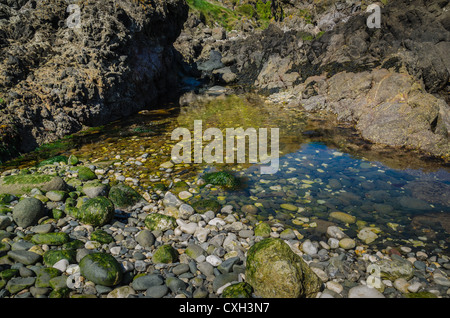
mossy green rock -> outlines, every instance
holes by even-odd
[[[97,177],[95,173],[89,168],[84,166],[79,166],[74,168],[78,175],[78,179],[82,180],[83,181],[87,181],[95,179],[97,179]]]
[[[68,234],[63,232],[58,232],[56,233],[51,233],[35,234],[31,237],[31,241],[35,244],[60,245],[62,245],[68,242],[69,242],[70,238]]]
[[[4,193],[0,194],[0,204],[8,204],[17,198],[15,197],[17,196],[15,196],[7,193]]]
[[[185,181],[177,181],[170,190],[171,192],[175,194],[179,194],[180,192],[189,190],[190,187],[189,186]]]
[[[114,205],[111,200],[105,197],[99,196],[88,200],[83,203],[77,214],[77,218],[83,223],[88,224],[94,226],[102,226],[112,221],[114,217],[115,212]]]
[[[132,188],[124,184],[119,184],[114,186],[110,189],[108,197],[113,202],[116,207],[124,209],[134,205],[140,201],[145,199],[136,191]]]
[[[51,291],[48,297],[51,298],[68,298],[68,297],[70,293],[70,289],[66,287],[66,288],[55,289]]]
[[[404,294],[404,297],[409,298],[439,298],[434,294],[430,292],[424,291],[422,292],[410,293]]]
[[[175,262],[178,258],[178,252],[170,245],[162,245],[157,249],[153,255],[152,259],[153,263],[171,263]]]
[[[210,199],[203,199],[195,202],[191,205],[197,213],[202,214],[203,214],[208,211],[212,211],[216,214],[218,212],[221,206],[220,205],[216,200]]]
[[[93,253],[85,256],[79,263],[81,275],[90,281],[94,282],[96,284],[110,287],[116,285],[121,281],[123,276],[122,269],[120,265],[117,261],[112,255],[104,253]]]
[[[322,285],[322,281],[308,266],[301,257],[291,251],[289,246],[283,240],[276,238],[267,238],[252,246],[247,253],[246,268],[245,274],[247,282],[252,286],[256,295],[265,298],[286,298],[315,297],[320,290]]]
[[[52,216],[53,218],[58,220],[59,219],[64,217],[65,216],[65,212],[59,209],[52,209]]]
[[[151,213],[145,218],[144,222],[147,228],[152,231],[157,230],[166,231],[170,229],[175,229],[177,225],[176,220],[174,217],[165,215],[158,213]]]
[[[67,158],[67,163],[70,165],[76,165],[79,161],[79,159],[74,155],[70,155],[68,159]]]
[[[226,171],[218,171],[220,172],[215,172],[207,173],[202,176],[202,178],[206,183],[214,185],[221,186],[229,188],[236,188],[240,186],[240,180],[235,176],[231,173]]]
[[[113,236],[106,232],[107,231],[101,230],[100,229],[95,231],[91,234],[91,240],[99,242],[103,244],[108,244],[114,241],[114,240]]]
[[[270,237],[271,229],[269,224],[265,223],[261,223],[257,225],[254,230],[254,235],[256,236],[260,236],[264,238],[266,238]]]
[[[34,277],[28,277],[24,278],[20,277],[16,277],[8,281],[6,288],[11,294],[15,294],[21,291],[34,285],[36,278]]]
[[[51,267],[45,267],[47,268],[42,268],[37,274],[35,285],[37,287],[42,287],[47,288],[45,287],[50,287],[50,280],[60,275],[61,273],[58,269]]]
[[[5,176],[0,178],[0,194],[4,193],[11,194],[18,196],[29,193],[33,188],[37,188],[43,192],[47,192],[53,190],[65,190],[66,186],[65,182],[62,178],[58,176],[54,176],[43,174],[27,174],[25,175],[15,175]]]
[[[15,223],[19,226],[24,228],[32,225],[36,225],[39,219],[45,216],[45,208],[42,202],[35,198],[26,198],[18,202],[13,209],[13,219]]]
[[[57,262],[63,259],[67,259],[71,264],[76,263],[76,250],[74,249],[67,249],[63,250],[52,250],[46,251],[43,255],[44,264],[48,266],[52,266]]]
[[[249,284],[245,282],[241,282],[241,283],[232,284],[224,289],[221,297],[224,298],[251,298],[253,289]]]
[[[61,162],[66,163],[68,162],[68,158],[67,157],[62,155],[59,155],[42,161],[36,166],[38,167],[42,167],[46,165],[51,165],[58,162],[59,163]]]

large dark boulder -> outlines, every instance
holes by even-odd
[[[0,138],[0,157],[14,155],[15,151],[28,151],[45,142],[50,142],[79,130],[84,126],[97,126],[141,110],[177,85],[177,66],[175,54],[172,44],[178,36],[183,23],[187,19],[188,7],[184,0],[151,1],[135,0],[79,1],[80,24],[69,24],[78,20],[73,18],[77,11],[68,11],[68,2],[57,0],[38,1],[0,1],[0,120],[3,126]]]

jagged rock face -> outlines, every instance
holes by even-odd
[[[4,101],[0,105],[0,116],[4,132],[9,128],[9,136],[15,137],[18,151],[27,151],[45,142],[50,142],[81,129],[83,125],[96,126],[130,114],[147,106],[171,87],[176,85],[175,53],[172,44],[178,36],[189,11],[184,0],[153,1],[143,0],[68,1],[56,0],[25,1],[21,0],[0,0],[0,98]],[[78,4],[80,26],[71,28],[69,22],[77,22],[73,15],[76,11],[68,9],[69,3]],[[8,140],[8,136],[1,135],[3,144]]]
[[[449,132],[450,128],[450,110],[448,97],[450,72],[450,30],[448,22],[450,14],[450,4],[446,1],[398,0],[381,9],[381,28],[369,28],[366,22],[370,13],[353,12],[328,31],[312,40],[298,29],[282,28],[272,25],[264,31],[253,34],[242,40],[230,42],[221,53],[227,61],[233,61],[226,66],[237,75],[236,82],[242,85],[248,85],[268,94],[289,90],[297,97],[296,103],[312,111],[325,110],[333,112],[342,120],[353,122],[364,138],[377,143],[422,150],[436,156],[450,158]],[[314,19],[320,22],[320,15]]]

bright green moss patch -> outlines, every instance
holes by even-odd
[[[68,249],[66,250],[50,250],[44,253],[43,257],[44,263],[45,265],[49,266],[53,266],[54,264],[62,259],[66,259],[71,263],[76,263],[76,250],[74,249]]]
[[[68,160],[68,158],[67,157],[62,155],[58,155],[40,162],[37,166],[37,167],[41,167],[46,165],[50,165],[55,163],[58,162],[62,162],[66,164],[67,164]]]
[[[58,232],[56,233],[48,233],[36,234],[32,236],[31,241],[35,244],[60,245],[64,244],[68,242],[69,242],[70,238],[68,234],[63,232]]]

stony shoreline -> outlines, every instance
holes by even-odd
[[[68,297],[123,298],[174,298],[262,297],[248,283],[248,250],[268,237],[288,244],[295,260],[298,255],[321,281],[321,288],[313,297],[328,298],[367,297],[374,298],[433,297],[446,298],[450,296],[450,259],[439,247],[429,252],[414,246],[403,245],[376,251],[363,241],[369,239],[372,232],[368,229],[367,237],[348,237],[340,226],[328,226],[323,240],[315,241],[280,223],[258,222],[247,220],[244,214],[231,205],[219,206],[201,211],[186,203],[181,198],[189,197],[204,181],[200,180],[177,195],[167,190],[157,190],[153,193],[143,193],[142,197],[129,187],[115,179],[122,179],[114,175],[114,170],[105,169],[86,162],[81,163],[70,156],[68,164],[57,162],[37,168],[5,171],[2,175],[1,192],[5,192],[5,179],[15,175],[33,176],[36,183],[37,176],[59,176],[64,183],[53,182],[54,187],[48,186],[46,191],[26,188],[26,194],[3,195],[0,217],[0,298],[64,298]],[[108,197],[114,204],[114,214],[109,213],[101,223],[87,218],[85,202]],[[19,218],[20,208],[31,198],[36,198],[37,212],[35,219],[24,220]],[[159,169],[170,180],[174,169],[168,162]],[[92,266],[100,255],[107,260],[96,261],[104,266]],[[335,217],[349,217],[343,213]],[[33,209],[28,205],[27,214]],[[135,158],[144,159],[145,155]]]

